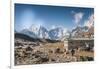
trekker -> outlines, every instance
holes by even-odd
[[[74,56],[75,52],[75,50],[73,48],[71,51],[71,55]]]

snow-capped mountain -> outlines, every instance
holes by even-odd
[[[45,38],[45,39],[49,38],[48,31],[47,29],[41,26],[40,27],[38,33],[39,38]]]
[[[82,26],[84,27],[77,26],[77,27],[73,29],[71,33],[71,37],[84,37],[86,35],[90,36],[88,34],[94,35],[92,34],[94,34],[94,30],[93,32],[94,28],[92,26],[91,28],[87,26]]]
[[[35,36],[36,34],[38,38],[49,38],[48,34],[48,30],[44,27],[42,26],[38,26],[32,25],[29,30],[35,34]]]
[[[37,38],[37,35],[31,31],[27,29],[24,29],[19,33],[27,35],[33,38]]]
[[[55,40],[61,39],[61,38],[63,35],[63,29],[58,27],[59,28],[52,29],[49,31],[49,35],[51,39],[57,39]]]
[[[88,31],[88,27],[84,26],[84,27],[77,26],[77,27],[73,29],[71,33],[71,37],[80,37],[81,35],[80,34],[84,33],[82,32],[87,32]]]
[[[60,27],[56,27],[58,28],[51,29],[49,32],[49,34],[50,38],[56,40],[54,39],[58,40],[62,40],[64,37],[68,37],[69,35],[68,31],[67,30],[67,29]]]
[[[29,29],[25,29],[20,32],[21,33],[22,33],[31,37],[36,38],[41,38],[55,40],[62,40],[62,38],[70,36],[69,35],[69,34],[67,30],[67,29],[60,27],[56,27],[52,29],[48,30],[44,27],[42,26],[33,26],[35,25],[31,26]]]

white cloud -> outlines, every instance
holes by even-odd
[[[84,26],[86,26],[90,28],[90,27],[94,26],[94,14],[90,15],[92,16],[89,16],[88,20],[85,21]]]
[[[57,26],[53,25],[52,24],[51,29],[55,29],[56,27]]]
[[[74,22],[77,24],[79,24],[81,20],[82,19],[84,14],[81,12],[77,13],[75,13],[74,16]]]

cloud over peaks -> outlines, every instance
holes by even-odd
[[[78,13],[74,13],[74,22],[78,25],[82,19],[84,14],[85,13],[80,12]]]
[[[90,28],[93,26],[94,26],[94,14],[90,15],[92,16],[89,16],[88,20],[85,21],[84,26],[86,26]]]

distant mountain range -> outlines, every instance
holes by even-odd
[[[37,38],[33,38],[27,35],[19,33],[15,33],[15,39],[20,39],[29,41],[36,42],[50,42],[51,43],[60,42],[60,40],[56,40],[46,39]]]
[[[70,32],[66,29],[62,27],[57,27],[47,30],[45,27],[41,26],[36,26],[32,25],[29,29],[23,29],[22,31],[18,32],[15,30],[15,33],[18,33],[26,35],[32,38],[46,39],[55,40],[63,40],[67,38],[73,37],[77,37],[75,36],[80,37],[80,36],[83,37],[80,35],[84,35],[82,34],[86,32],[90,32],[94,33],[93,28],[94,30],[94,27],[90,28],[86,27],[88,26],[84,26],[82,27],[78,26],[71,31]]]
[[[48,30],[44,27],[42,26],[36,27],[38,26],[32,26],[28,29],[23,29],[22,31],[18,32],[15,31],[15,33],[19,33],[30,36],[30,37],[35,38],[49,39],[54,40],[60,40],[64,37],[67,36],[65,37],[69,37],[69,33],[68,33],[67,29],[61,28],[63,27],[58,27]]]

